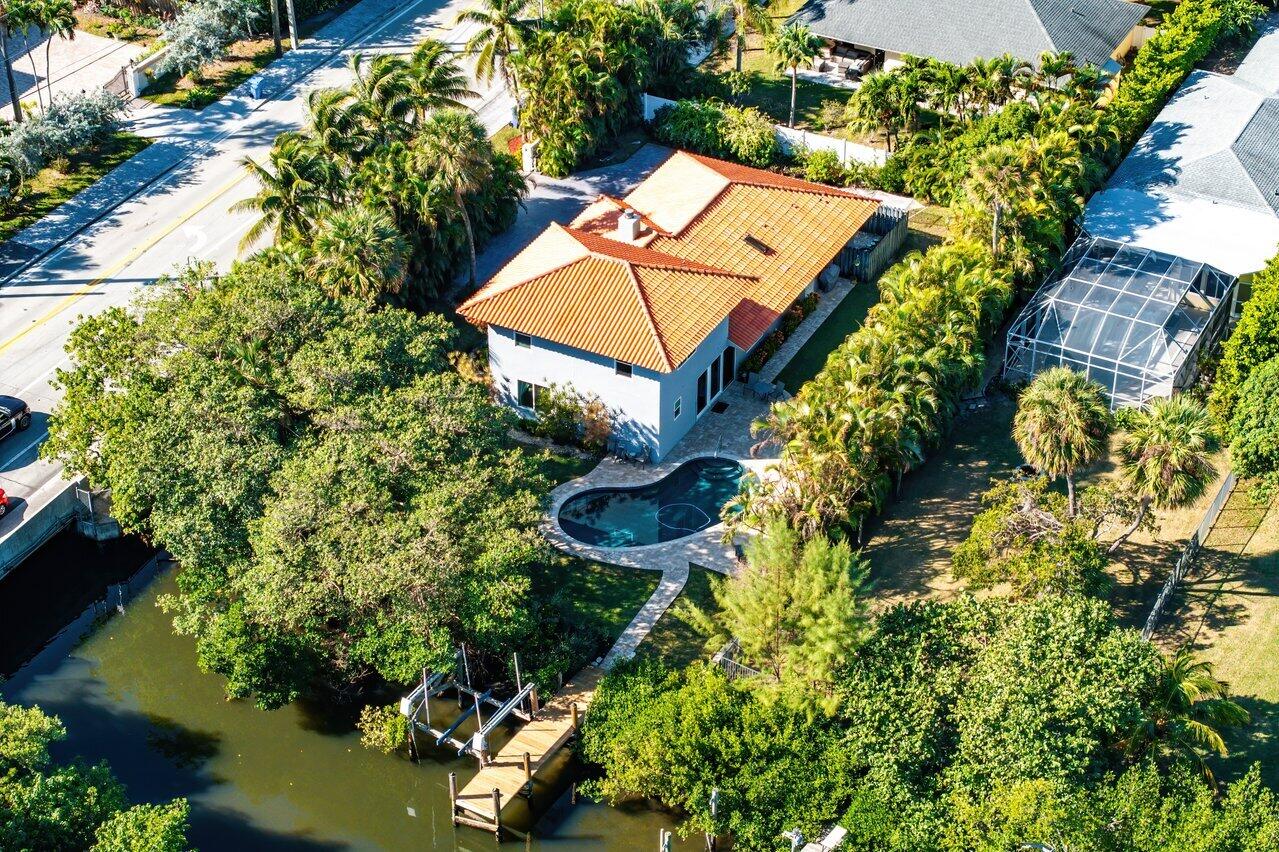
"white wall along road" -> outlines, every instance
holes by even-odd
[[[262,161],[278,133],[301,126],[305,118],[305,93],[314,88],[343,85],[350,79],[345,67],[349,54],[406,53],[425,37],[436,37],[461,49],[471,28],[451,28],[456,15],[471,0],[418,0],[402,4],[389,0],[365,0],[322,30],[331,37],[309,40],[261,73],[278,77],[285,64],[304,72],[269,101],[252,101],[246,84],[201,114],[155,107],[142,109],[131,120],[132,130],[168,142],[176,140],[191,153],[176,167],[145,187],[121,187],[123,201],[81,232],[3,281],[0,291],[0,393],[23,397],[34,411],[32,428],[0,443],[0,485],[11,498],[11,513],[0,520],[0,576],[11,567],[5,554],[17,552],[26,524],[68,486],[59,466],[36,457],[59,393],[50,386],[56,370],[67,365],[65,344],[78,316],[128,304],[144,286],[192,260],[208,260],[225,270],[237,256],[239,241],[252,222],[252,214],[227,212],[232,203],[257,191],[240,164],[245,155]],[[510,120],[509,98],[493,83],[471,86],[482,94],[474,105],[491,134]]]

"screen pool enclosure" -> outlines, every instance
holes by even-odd
[[[1007,338],[1004,372],[1010,380],[1027,380],[1049,367],[1066,366],[1084,373],[1107,389],[1112,408],[1144,405],[1150,398],[1167,397],[1193,380],[1199,355],[1220,335],[1230,317],[1237,279],[1205,264],[1123,243],[1084,234],[1073,244],[1057,270],[1035,294],[1011,325]]]

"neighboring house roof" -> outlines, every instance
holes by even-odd
[[[731,340],[742,349],[750,349],[873,215],[879,202],[818,184],[678,151],[623,200],[602,196],[566,227],[552,224],[457,310],[470,321],[503,327],[662,372],[673,371],[728,317]],[[637,240],[625,241],[617,227],[625,211],[639,215],[642,226]]]
[[[977,58],[991,58],[1007,54],[1036,63],[1044,51],[1070,51],[1078,62],[1104,67],[1135,26],[1141,22],[1150,7],[1124,0],[873,0],[809,0],[792,19],[807,24],[815,34],[838,41],[898,53],[965,64]]]
[[[1279,97],[1279,16],[1272,16],[1263,35],[1234,75],[1228,76],[1199,71],[1190,76],[1143,135],[1104,188],[1089,201],[1083,225],[1090,234],[1133,243],[1206,263],[1237,276],[1258,271],[1279,249]]]

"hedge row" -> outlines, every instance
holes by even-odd
[[[872,310],[865,324],[831,355],[826,367],[790,401],[777,404],[763,426],[783,444],[780,485],[750,486],[739,522],[758,527],[767,516],[779,514],[808,533],[835,526],[859,527],[865,516],[883,506],[894,480],[923,460],[926,450],[937,443],[958,407],[959,395],[981,375],[983,343],[998,325],[1015,291],[1013,261],[995,257],[986,245],[963,239],[912,255],[887,274],[881,284],[884,300]],[[1105,138],[1112,128],[1119,131],[1117,139],[1076,139],[1074,149],[1057,146],[1051,156],[1079,158],[1095,167],[1097,155],[1114,161],[1212,45],[1263,11],[1250,0],[1184,0],[1157,35],[1140,48],[1131,73],[1124,76],[1093,133]],[[1060,187],[1041,188],[1050,204],[1041,218],[1055,218],[1057,227],[1041,231],[1064,233],[1068,219],[1106,169],[1089,167],[1071,171],[1046,162],[1046,172],[1069,174],[1077,202],[1065,203]]]

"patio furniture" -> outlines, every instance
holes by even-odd
[[[779,380],[770,386],[770,392],[766,398],[771,400],[780,401],[786,400],[792,397],[786,390],[783,383]]]
[[[774,385],[768,382],[758,379],[752,383],[748,383],[747,388],[750,393],[760,400],[769,400],[775,391]]]

